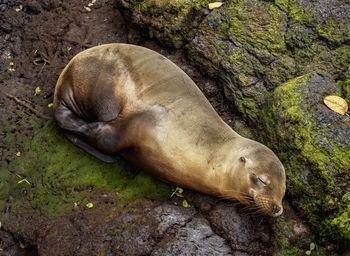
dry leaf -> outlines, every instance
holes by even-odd
[[[22,156],[21,155],[21,152],[17,152],[16,155],[18,157]]]
[[[348,111],[348,105],[346,101],[342,98],[338,96],[335,96],[331,95],[333,96],[328,96],[324,98],[324,102],[329,108],[335,112],[340,114],[343,115]]]
[[[24,244],[20,241],[19,240],[19,245],[23,250],[25,248]]]
[[[19,8],[14,9],[16,10],[16,12],[22,11],[23,10],[23,6],[21,5],[20,4]]]
[[[210,10],[221,7],[223,3],[221,2],[213,2],[215,3],[210,3],[209,2],[208,7]]]

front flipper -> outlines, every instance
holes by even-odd
[[[85,142],[75,134],[66,130],[63,130],[65,137],[75,145],[82,149],[93,156],[102,161],[108,163],[115,163],[122,159],[121,157],[115,154],[107,154],[100,151],[96,148],[92,146]]]
[[[117,162],[121,158],[116,155],[117,152],[124,147],[124,146],[120,130],[117,125],[113,126],[110,125],[111,122],[95,122],[89,123],[79,117],[63,104],[59,104],[54,111],[55,120],[62,129],[66,137],[74,144],[102,161],[109,163]]]

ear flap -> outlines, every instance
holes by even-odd
[[[241,158],[240,156],[240,161],[244,163],[246,162],[246,158],[242,156]]]

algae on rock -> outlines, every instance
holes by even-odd
[[[320,232],[322,239],[330,238],[349,242],[350,234],[350,201],[348,197],[349,193],[350,177],[349,171],[350,163],[350,140],[350,126],[347,118],[328,109],[323,103],[323,98],[331,94],[337,94],[337,87],[330,77],[321,73],[311,73],[291,80],[275,89],[270,95],[269,103],[264,110],[264,130],[270,139],[267,143],[273,145],[284,161],[287,175],[288,194],[292,196],[293,204],[307,216],[309,220]]]

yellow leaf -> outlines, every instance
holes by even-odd
[[[89,12],[91,12],[91,8],[84,6],[85,10]]]
[[[93,203],[89,203],[85,206],[88,208],[92,208],[93,207]]]
[[[335,112],[340,114],[343,115],[348,111],[348,105],[346,101],[342,98],[338,96],[335,96],[331,95],[333,96],[328,96],[324,98],[324,102],[329,108]]]
[[[48,104],[48,108],[51,108],[53,105],[53,103],[49,103],[51,104]]]
[[[20,241],[19,240],[19,245],[23,250],[25,248],[24,244]]]
[[[21,155],[21,152],[17,152],[16,155],[18,157],[22,156]]]
[[[210,10],[221,7],[223,3],[221,2],[213,2],[215,3],[210,3],[209,2],[208,7]]]

